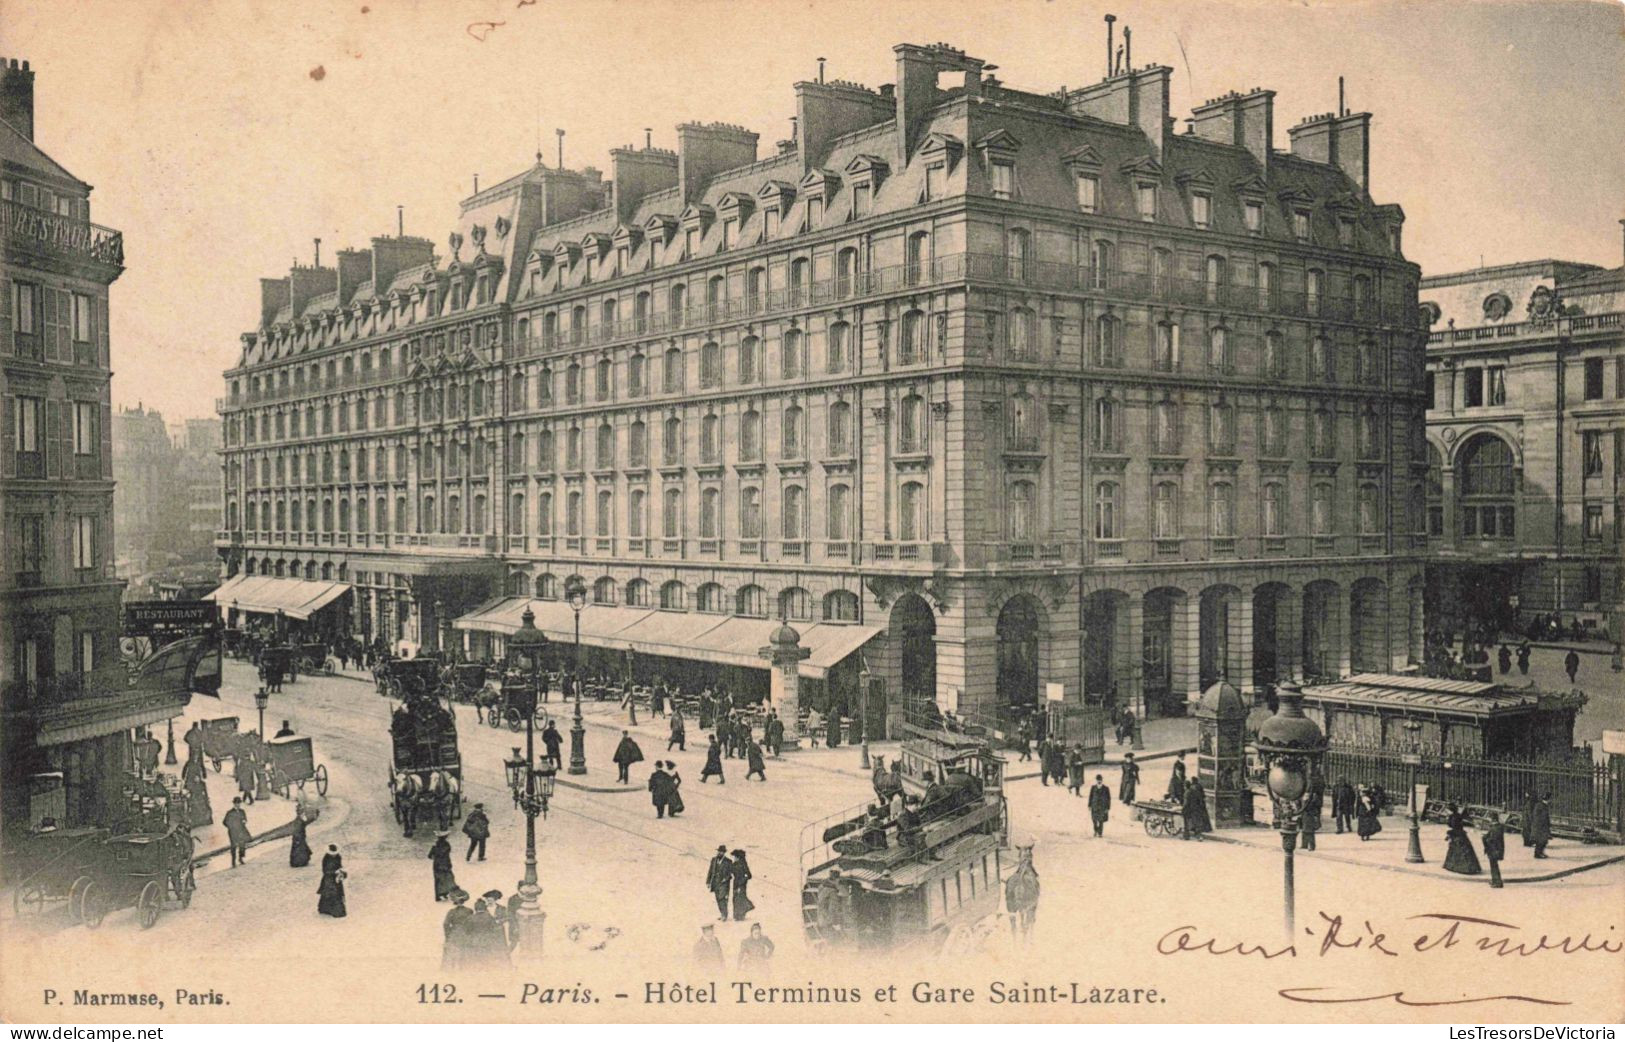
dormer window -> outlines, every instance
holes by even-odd
[[[723,250],[733,250],[738,244],[738,229],[739,223],[737,219],[732,217],[728,217],[723,219]]]
[[[1211,228],[1211,195],[1194,191],[1191,196],[1191,210],[1193,223],[1196,228]]]
[[[1095,213],[1099,211],[1100,181],[1098,175],[1091,173],[1079,173],[1076,178],[1077,199],[1080,211],[1086,213]]]
[[[936,163],[927,166],[925,172],[924,201],[933,201],[941,199],[945,192],[946,164]]]
[[[1254,200],[1244,201],[1244,221],[1247,231],[1254,233],[1260,232],[1262,223],[1262,214],[1263,210],[1261,202]]]
[[[822,224],[824,208],[823,198],[808,198],[806,213],[806,223],[809,230],[814,229]]]
[[[1157,213],[1157,185],[1153,183],[1139,183],[1135,187],[1136,209],[1139,216],[1143,221],[1154,221]]]
[[[994,198],[1008,200],[1014,198],[1015,186],[1015,165],[1013,161],[1005,160],[996,160],[990,166],[990,183],[991,193]]]
[[[852,214],[854,218],[866,217],[870,212],[872,189],[868,183],[857,184],[852,187]]]
[[[1340,245],[1345,248],[1353,248],[1355,235],[1355,221],[1349,217],[1343,216],[1338,218],[1338,232]]]
[[[1307,241],[1310,237],[1311,230],[1310,211],[1306,209],[1296,209],[1293,213],[1293,228],[1295,238],[1301,241]]]

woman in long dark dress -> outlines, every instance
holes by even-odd
[[[427,856],[432,863],[435,897],[436,901],[444,900],[458,889],[452,866],[452,851],[448,839],[449,832],[443,831],[437,834],[436,842],[431,846]]]
[[[1379,803],[1371,791],[1362,786],[1356,802],[1356,830],[1361,840],[1365,841],[1383,829],[1378,818]]]
[[[1447,825],[1447,835],[1448,845],[1444,866],[1446,870],[1465,875],[1480,875],[1482,870],[1479,860],[1466,832],[1466,822],[1464,816],[1456,803],[1449,803],[1450,812]]]
[[[345,874],[342,867],[342,858],[335,845],[330,845],[322,860],[322,879],[317,891],[319,895],[318,912],[336,918],[342,918],[347,915],[344,884]]]
[[[682,781],[676,763],[672,761],[667,761],[666,767],[670,780],[670,794],[668,798],[668,816],[675,817],[679,815],[686,809],[680,793]]]
[[[747,891],[748,884],[753,875],[746,861],[746,852],[740,848],[732,851],[732,897],[733,917],[735,921],[745,921],[755,906],[748,896]]]
[[[308,866],[311,860],[312,852],[307,840],[307,822],[302,813],[296,813],[292,826],[292,837],[289,856],[290,867],[299,868]]]

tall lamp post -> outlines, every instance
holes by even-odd
[[[573,718],[571,729],[571,749],[568,773],[572,775],[583,775],[587,773],[584,745],[584,725],[582,717],[580,663],[581,654],[580,631],[580,617],[586,602],[586,585],[580,578],[574,578],[566,585],[566,600],[574,613],[575,631],[574,653],[572,663],[573,685],[575,696]]]
[[[1278,710],[1260,726],[1256,746],[1265,768],[1267,789],[1273,804],[1275,826],[1280,833],[1283,851],[1284,921],[1288,945],[1295,943],[1295,901],[1294,854],[1307,794],[1320,791],[1311,783],[1318,775],[1327,744],[1321,729],[1302,712],[1302,692],[1294,683],[1283,683],[1277,688]]]
[[[1422,725],[1418,720],[1405,720],[1402,725],[1408,736],[1408,749],[1403,755],[1403,761],[1408,770],[1409,831],[1406,862],[1417,864],[1424,863],[1420,840],[1419,817],[1420,808],[1417,793],[1417,770],[1421,763],[1420,746],[1418,736]]]
[[[865,770],[871,769],[871,761],[869,745],[869,722],[868,709],[871,674],[867,666],[866,659],[862,658],[860,651],[859,692],[859,708],[861,727],[861,750],[860,767]]]
[[[264,715],[269,703],[269,693],[265,687],[261,686],[254,695],[254,703],[258,713],[258,733],[261,739],[265,739]]]
[[[536,818],[547,814],[548,802],[554,790],[556,766],[548,759],[537,765],[534,748],[534,722],[543,652],[547,643],[545,636],[534,625],[534,614],[527,608],[522,616],[521,626],[508,640],[508,664],[523,677],[524,691],[520,707],[526,719],[526,743],[523,758],[516,747],[504,764],[516,808],[522,810],[526,820],[526,846],[523,878],[517,890],[522,900],[516,911],[520,929],[518,946],[526,957],[539,958],[542,953],[542,931],[547,914],[538,906],[541,889],[538,882],[536,844]]]

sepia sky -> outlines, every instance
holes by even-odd
[[[128,270],[113,288],[114,402],[161,409],[169,420],[210,414],[243,332],[258,321],[258,277],[283,275],[294,257],[308,264],[318,235],[324,257],[394,230],[401,203],[407,231],[443,243],[475,174],[489,186],[532,163],[540,127],[547,163],[555,159],[554,127],[566,128],[566,165],[608,167],[608,149],[654,134],[655,145],[675,147],[674,125],[689,120],[738,122],[761,134],[761,155],[789,133],[794,80],[816,78],[816,57],[828,58],[828,76],[876,86],[894,81],[893,44],[948,42],[996,65],[1008,86],[1045,92],[1098,80],[1104,72],[1104,12],[1133,29],[1135,63],[1171,65],[1176,120],[1209,96],[1259,86],[1276,90],[1276,147],[1303,116],[1335,109],[1337,75],[1346,76],[1350,109],[1373,112],[1372,194],[1405,207],[1407,255],[1429,273],[1549,256],[1619,266],[1625,201],[1625,149],[1621,149],[1625,16],[1619,3],[1357,2],[1172,3],[1167,0],[981,0],[977,3],[663,0],[380,0],[178,3],[161,0],[4,0],[0,55],[28,59],[36,71],[36,141],[78,177],[93,184],[92,218],[124,231]]]

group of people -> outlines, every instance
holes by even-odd
[[[763,971],[770,965],[775,948],[773,942],[764,935],[761,923],[752,923],[749,934],[740,944],[737,959],[737,967],[741,972]],[[701,936],[696,942],[692,950],[692,957],[697,969],[711,972],[721,972],[726,970],[726,964],[720,940],[717,938],[714,924],[706,923],[701,927]]]
[[[517,912],[523,897],[517,889],[505,902],[501,890],[488,890],[469,907],[471,895],[461,888],[454,888],[444,897],[452,903],[443,920],[442,968],[448,970],[472,970],[511,967],[511,953],[519,942],[522,924]]]
[[[755,907],[748,895],[748,884],[753,877],[744,849],[735,849],[730,853],[726,844],[720,844],[708,867],[705,887],[713,894],[719,913],[719,921],[728,921],[731,907],[733,921],[746,921]]]
[[[1447,830],[1447,851],[1443,867],[1448,871],[1465,875],[1479,875],[1483,871],[1467,831],[1469,820],[1464,808],[1453,800],[1448,805]],[[1523,814],[1522,831],[1523,845],[1533,850],[1532,858],[1547,859],[1546,849],[1552,838],[1552,827],[1549,794],[1527,795]],[[1504,887],[1500,866],[1506,855],[1505,826],[1498,812],[1489,811],[1481,839],[1485,859],[1489,862],[1490,885],[1495,888]]]

